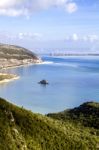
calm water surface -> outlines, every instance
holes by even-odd
[[[98,102],[99,102],[99,58],[97,57],[92,58],[70,57],[59,58],[51,57],[44,57],[45,63],[41,65],[34,65],[10,69],[6,70],[7,71],[3,70],[2,72],[7,72],[16,74],[20,76],[20,79],[12,82],[6,83],[0,85],[0,97],[6,98],[8,100],[13,103],[35,112],[43,113],[43,114],[51,112],[55,112],[63,110],[67,108],[69,108],[77,106],[86,101],[90,101],[94,100]],[[49,81],[49,85],[45,86],[39,85],[38,82],[43,79],[47,79]]]

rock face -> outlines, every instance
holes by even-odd
[[[43,62],[41,60],[37,55],[30,51],[24,48],[17,46],[12,45],[0,44],[0,69],[10,67],[18,66],[26,64],[35,63],[39,63]]]
[[[43,85],[49,84],[47,80],[42,80],[38,83],[40,84],[44,84]]]

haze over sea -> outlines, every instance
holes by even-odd
[[[98,56],[94,57],[87,56],[83,57],[54,57],[44,56],[43,59],[45,61],[43,64],[35,65],[25,66],[3,70],[2,72],[12,73],[16,74],[20,76],[20,79],[12,82],[6,83],[0,85],[0,97],[6,98],[7,99],[11,102],[20,106],[22,106],[27,109],[31,110],[34,112],[42,113],[43,114],[51,112],[56,112],[61,111],[67,108],[70,108],[75,107],[86,101],[91,101],[95,100],[95,101],[99,102],[99,58]],[[43,86],[37,83],[43,79],[44,79],[48,80],[49,84],[50,85]]]

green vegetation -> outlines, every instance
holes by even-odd
[[[61,117],[60,112],[59,114],[50,114],[47,116],[45,116],[38,114],[33,113],[22,108],[20,108],[7,102],[3,99],[0,99],[0,150],[98,150],[99,148],[99,128],[93,126],[87,125],[87,127],[84,126],[83,123],[79,123],[79,118],[76,122],[70,117],[72,116],[65,117],[65,119],[61,118],[65,115],[65,112],[63,112],[64,115]],[[98,115],[99,111],[99,104],[95,103],[90,103],[90,104],[93,108],[97,108],[97,115],[96,115],[97,121],[99,121],[97,116]],[[90,112],[94,110],[95,109],[91,110],[90,111]],[[92,113],[95,116],[94,112]]]
[[[99,103],[91,102],[87,102],[83,104],[76,108],[68,110],[66,110],[62,112],[54,114],[48,114],[48,116],[52,117],[52,118],[64,121],[70,121],[76,124],[78,124],[78,123],[86,127],[91,127],[97,129],[99,129]]]

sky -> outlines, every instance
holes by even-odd
[[[74,52],[83,53],[88,53],[90,52],[95,53],[99,53],[99,0],[0,0],[0,43],[14,44],[17,45],[25,47],[36,52],[42,53],[45,52],[69,52],[76,53]]]

